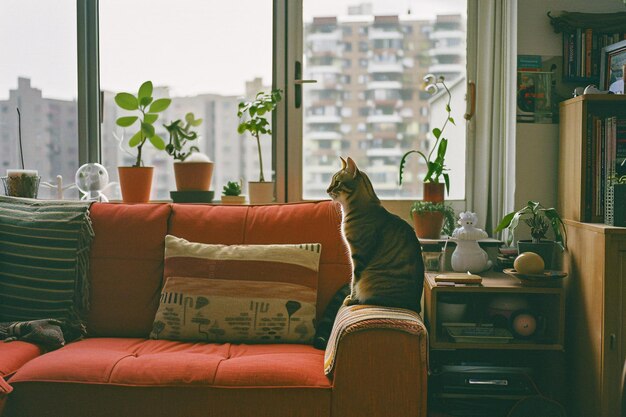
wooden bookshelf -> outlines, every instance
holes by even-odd
[[[594,154],[588,149],[595,148],[596,144],[590,142],[594,127],[589,123],[592,117],[606,118],[612,116],[626,118],[626,95],[587,94],[564,101],[560,105],[560,135],[559,158],[558,197],[558,209],[561,217],[577,221],[599,223],[603,222],[603,213],[598,214],[594,210],[594,189],[593,182],[598,180],[594,173]],[[603,182],[597,182],[595,187],[604,186]]]

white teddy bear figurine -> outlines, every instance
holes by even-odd
[[[467,211],[467,212],[460,213],[458,223],[460,226],[453,231],[452,236],[452,240],[456,242],[457,246],[452,255],[451,262],[453,270],[459,272],[466,272],[477,273],[485,270],[491,268],[492,264],[488,257],[487,253],[478,245],[477,240],[487,238],[489,234],[475,226],[478,220],[476,213]]]

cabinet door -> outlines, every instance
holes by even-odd
[[[603,399],[604,416],[619,416],[619,404],[621,399],[620,384],[621,373],[626,354],[626,236],[607,236],[606,257],[605,308],[604,358]]]

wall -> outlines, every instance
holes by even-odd
[[[540,124],[518,123],[516,145],[516,179],[515,206],[519,207],[529,200],[539,200],[545,205],[556,206],[558,157],[558,124]],[[554,16],[559,10],[594,13],[626,11],[626,5],[620,0],[518,0],[518,55],[562,56],[562,44],[561,35],[554,32],[546,14],[550,10]],[[569,94],[574,88],[567,88],[563,95]]]

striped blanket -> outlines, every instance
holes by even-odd
[[[413,311],[399,308],[382,307],[370,305],[354,305],[341,308],[338,313],[326,349],[324,359],[324,371],[326,375],[332,374],[337,350],[342,337],[348,334],[364,330],[381,329],[393,329],[411,334],[427,336],[427,330],[420,316]],[[426,358],[428,354],[427,347],[421,354]]]
[[[88,308],[89,292],[88,288],[89,256],[91,241],[94,235],[89,216],[90,203],[73,201],[48,201],[0,196],[0,322],[19,321],[38,319],[57,319],[75,322],[82,317]]]

